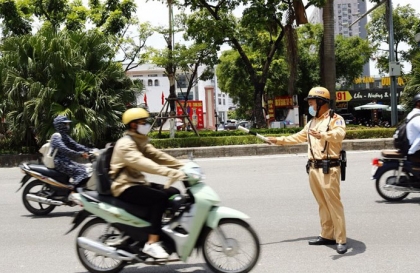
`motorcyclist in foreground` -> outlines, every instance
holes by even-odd
[[[180,192],[175,187],[163,187],[163,185],[148,182],[142,172],[165,176],[169,177],[172,182],[183,179],[185,175],[182,171],[176,170],[183,166],[181,162],[169,155],[157,149],[150,143],[147,135],[150,130],[150,124],[145,123],[150,114],[144,108],[130,108],[122,115],[122,121],[126,126],[127,130],[124,136],[117,141],[112,156],[110,164],[110,176],[114,179],[111,187],[111,191],[114,196],[126,202],[150,207],[151,211],[151,220],[152,231],[149,235],[148,240],[143,249],[143,252],[157,259],[166,259],[169,255],[162,247],[159,241],[159,237],[161,232],[161,220],[169,198],[171,196]]]

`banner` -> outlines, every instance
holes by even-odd
[[[194,100],[190,101],[187,101],[187,106],[186,104],[185,110],[189,116],[196,129],[202,129],[204,128],[203,107],[203,102],[201,101]],[[176,110],[177,112],[178,117],[179,116],[183,115],[183,113],[181,107],[177,104]],[[185,101],[179,101],[181,105],[184,105]],[[184,121],[188,122],[188,119]]]

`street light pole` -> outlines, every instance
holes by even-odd
[[[390,86],[391,102],[391,126],[396,126],[398,122],[397,103],[396,76],[400,76],[400,68],[399,64],[395,62],[394,41],[394,36],[393,15],[392,0],[388,0],[387,4],[387,8],[389,12],[389,68],[389,72],[391,84]]]

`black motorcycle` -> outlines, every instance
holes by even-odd
[[[388,201],[401,201],[411,193],[420,193],[420,166],[416,166],[413,162],[407,161],[407,157],[395,150],[385,150],[381,152],[381,158],[374,158],[372,161],[372,179],[376,179],[376,189],[381,197]]]
[[[24,187],[22,195],[22,200],[26,209],[33,214],[39,216],[46,215],[53,211],[58,206],[73,206],[76,204],[71,200],[70,195],[74,188],[70,181],[70,177],[53,169],[50,169],[41,164],[32,164],[24,163],[19,166],[21,170],[25,175],[20,182],[21,185],[17,191]],[[94,178],[92,175],[92,163],[95,159],[96,155],[96,150],[89,152],[89,163],[84,164],[90,177],[80,184],[80,187],[89,187],[89,185],[95,184]]]

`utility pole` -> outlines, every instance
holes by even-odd
[[[391,105],[391,126],[396,126],[398,122],[397,101],[397,90],[396,77],[400,75],[401,71],[400,64],[395,61],[394,40],[393,12],[392,4],[392,0],[387,0],[387,9],[389,17],[388,19],[389,25],[388,24],[389,30],[389,73],[391,84],[390,83]]]

